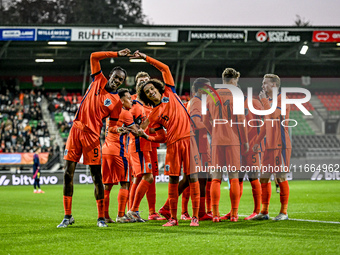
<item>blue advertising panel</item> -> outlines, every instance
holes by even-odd
[[[21,162],[21,154],[1,154],[0,152],[0,164],[13,164],[17,163],[20,164]]]
[[[71,29],[37,29],[37,41],[70,41],[71,39]]]
[[[0,40],[3,41],[10,41],[8,40],[15,41],[34,41],[35,39],[35,29],[31,29],[13,28],[4,28],[0,29]]]

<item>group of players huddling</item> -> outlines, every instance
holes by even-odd
[[[81,102],[68,138],[64,154],[65,164],[63,199],[65,215],[58,228],[63,228],[75,222],[71,212],[73,191],[73,179],[76,166],[83,154],[83,164],[90,166],[98,212],[97,227],[105,227],[114,222],[109,215],[110,192],[114,184],[121,183],[118,195],[118,212],[116,223],[146,222],[139,214],[139,204],[146,194],[149,207],[148,220],[169,220],[162,226],[169,227],[178,225],[177,213],[178,197],[182,194],[182,220],[191,220],[190,226],[199,226],[199,221],[206,220],[217,222],[223,220],[238,221],[238,209],[243,190],[243,179],[246,173],[240,170],[242,166],[258,166],[257,171],[248,172],[254,200],[254,212],[244,220],[269,220],[268,210],[271,194],[270,171],[260,171],[260,165],[275,166],[289,165],[291,146],[287,127],[282,127],[280,122],[289,116],[289,105],[286,116],[281,115],[281,95],[277,94],[278,106],[272,114],[264,116],[256,116],[248,110],[248,100],[244,100],[245,114],[233,115],[233,97],[230,89],[222,88],[214,90],[209,80],[205,78],[197,78],[191,87],[195,95],[185,106],[176,93],[173,78],[168,66],[138,51],[132,53],[128,48],[115,52],[95,52],[90,55],[92,81]],[[163,81],[153,79],[145,72],[139,72],[135,79],[137,93],[132,96],[127,89],[119,89],[127,77],[127,72],[121,67],[113,68],[107,81],[101,70],[99,60],[118,57],[141,58],[155,67],[162,73]],[[167,148],[164,173],[169,176],[168,199],[157,214],[155,208],[156,196],[155,177],[158,173],[157,147],[160,143],[166,143]],[[263,79],[262,90],[259,95],[260,100],[252,98],[253,106],[259,110],[270,110],[274,91],[280,87],[280,78],[273,74],[266,74]],[[219,213],[220,189],[223,171],[206,171],[207,166],[223,166],[237,170],[229,171],[231,209],[229,213],[221,217]],[[277,172],[277,177],[280,187],[281,211],[274,220],[288,220],[287,210],[289,193],[289,188],[285,172]],[[223,84],[238,86],[240,73],[232,68],[226,68],[222,75]],[[101,148],[100,137],[103,121],[107,117],[105,144]],[[209,94],[207,101],[207,114],[202,115],[201,98],[203,94]],[[228,123],[245,123],[249,120],[261,122],[265,125],[231,125]],[[192,217],[189,216],[187,207],[189,195],[192,201]],[[228,120],[226,125],[214,125],[214,119]],[[183,180],[178,181],[183,168]],[[276,119],[281,121],[262,121]]]

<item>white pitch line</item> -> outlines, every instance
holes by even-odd
[[[336,210],[338,211],[320,211],[306,212],[290,212],[290,214],[300,214],[309,213],[307,214],[314,213],[329,213],[340,212],[340,210]]]
[[[323,223],[336,224],[340,224],[340,222],[328,221],[323,221],[313,220],[297,219],[291,219],[291,218],[288,220],[297,221],[308,222]]]
[[[336,224],[340,224],[340,222],[332,221],[325,221],[313,220],[299,219],[295,219],[289,218],[289,220],[294,221],[308,222],[321,223]],[[238,215],[241,217],[246,217],[250,215],[248,215]],[[272,218],[271,218],[269,219],[274,219]]]

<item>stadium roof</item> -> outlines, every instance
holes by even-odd
[[[88,40],[84,37],[80,40],[73,37],[68,39],[67,45],[47,45],[48,34],[42,40],[20,41],[15,38],[0,38],[0,76],[37,75],[45,76],[52,75],[83,75],[84,71],[89,72],[88,63],[91,52],[98,51],[118,50],[126,48],[143,52],[168,64],[171,68],[174,76],[179,77],[183,73],[187,76],[219,76],[224,68],[228,66],[233,67],[241,72],[242,77],[260,77],[265,73],[274,72],[284,76],[328,76],[339,77],[340,63],[340,48],[336,42],[340,42],[340,27],[267,27],[251,26],[247,27],[197,26],[118,26],[111,27],[100,26],[38,27],[12,26],[14,27],[0,27],[2,33],[5,29],[10,30],[36,29],[49,30],[61,30],[70,29],[74,34],[82,29],[92,32]],[[141,29],[145,31],[176,31],[172,38],[167,41],[166,45],[158,46],[147,45],[147,40],[139,38],[135,39],[131,38],[116,40],[98,38],[111,29],[118,31],[137,31]],[[117,60],[113,65],[121,65],[134,73],[139,70],[150,68],[143,63],[130,64],[127,60]],[[54,63],[35,63],[36,58],[54,58]],[[109,60],[101,62],[103,70],[111,69],[113,64]],[[309,49],[305,55],[299,54],[303,45],[307,45]],[[315,38],[317,32],[321,33],[319,39]],[[329,38],[335,32],[335,39]]]

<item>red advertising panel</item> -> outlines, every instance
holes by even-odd
[[[313,33],[313,37],[312,41],[315,42],[340,42],[340,31],[314,31]]]

